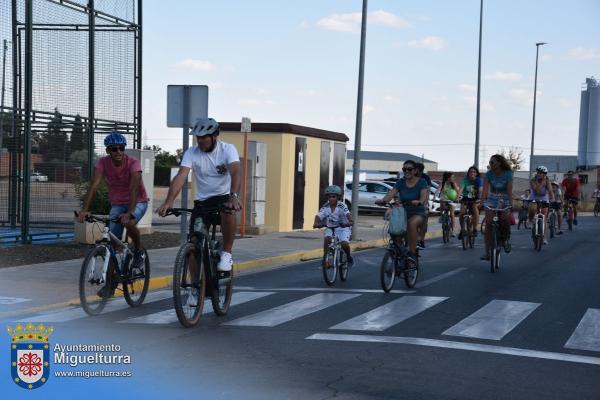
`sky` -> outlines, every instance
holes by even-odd
[[[254,122],[290,123],[345,133],[350,139],[348,150],[354,149],[362,0],[247,1],[145,0],[144,4],[143,37],[144,66],[143,109],[144,144],[157,145],[171,152],[182,147],[181,128],[166,128],[166,88],[168,84],[197,84],[209,86],[209,115],[219,121],[238,121],[247,116]],[[480,0],[370,0],[368,6],[362,137],[362,150],[412,153],[439,162],[439,169],[465,170],[473,163],[474,155]],[[580,93],[586,77],[600,77],[600,0],[484,0],[482,56],[480,151],[482,163],[499,150],[517,147],[529,159],[532,121],[536,42],[548,42],[540,48],[536,116],[535,153],[576,155],[579,124]]]

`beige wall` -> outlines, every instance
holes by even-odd
[[[292,230],[293,219],[295,148],[295,139],[297,135],[282,133],[283,134],[252,132],[247,140],[265,143],[267,148],[266,207],[265,224],[275,231],[283,232]],[[312,224],[319,207],[319,191],[321,142],[327,140],[322,138],[304,137],[306,141],[304,208],[304,222],[303,229],[312,229]],[[243,154],[243,134],[235,132],[221,132],[220,139],[224,141],[235,145],[241,158]]]

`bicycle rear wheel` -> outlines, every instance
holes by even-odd
[[[387,250],[385,253],[381,262],[380,271],[380,281],[382,289],[387,293],[393,288],[396,274],[396,260],[392,250]]]
[[[536,222],[537,226],[536,248],[536,249],[539,253],[540,252],[542,248],[544,237],[544,233],[543,235],[544,229],[544,225],[543,227],[544,222],[543,219],[539,218]]]
[[[449,242],[450,234],[450,230],[448,218],[446,214],[443,214],[442,219],[442,225],[443,239],[443,243],[447,243]]]
[[[142,249],[144,256],[144,262],[141,268],[135,268],[129,267],[129,272],[127,280],[123,284],[123,289],[125,300],[130,307],[136,307],[142,304],[147,294],[150,278],[150,263],[146,249]]]
[[[198,255],[196,244],[188,242],[181,246],[177,255],[175,262],[173,276],[173,289],[174,307],[179,321],[185,327],[192,327],[198,324],[202,315],[204,304],[206,283],[204,271],[205,266],[201,256]]]
[[[218,261],[217,257],[210,260],[212,269],[210,271],[216,271],[216,276],[212,280],[211,300],[214,313],[219,316],[223,316],[227,314],[231,302],[233,290],[233,279],[234,273],[233,269],[227,273],[218,272],[217,267]]]
[[[463,220],[461,238],[462,246],[463,250],[466,250],[469,244],[470,237],[471,233],[470,234],[471,229],[470,225],[470,218],[464,216]]]
[[[594,216],[597,217],[600,213],[600,204],[596,203],[594,207]]]
[[[93,248],[86,256],[82,264],[79,280],[79,294],[81,305],[85,312],[89,315],[96,315],[101,313],[105,306],[108,299],[112,293],[112,276],[114,272],[114,262],[107,247],[101,245]],[[98,294],[105,285],[110,288],[109,295],[99,296]],[[103,276],[103,267],[107,256],[109,258],[106,279]]]
[[[490,254],[490,272],[495,274],[496,270],[496,265],[498,265],[497,259],[499,258],[500,254],[498,250],[498,246],[497,242],[498,238],[498,233],[496,228],[492,227],[491,237]]]
[[[327,251],[323,266],[322,265],[323,275],[324,279],[328,286],[332,286],[335,282],[337,275],[337,261],[336,252],[334,248],[329,248]]]
[[[549,232],[550,238],[554,238],[555,234],[555,229],[556,217],[554,213],[550,214],[548,221]]]
[[[339,273],[341,281],[346,281],[348,277],[349,271],[347,257],[346,253],[342,250],[339,250],[338,264],[339,266]]]

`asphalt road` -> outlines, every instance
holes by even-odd
[[[208,308],[198,327],[184,330],[175,319],[169,291],[153,292],[144,307],[129,309],[118,299],[99,317],[83,317],[79,310],[64,310],[19,319],[51,323],[59,334],[53,341],[67,343],[115,343],[132,356],[130,386],[135,385],[146,398],[180,398],[190,394],[198,398],[253,399],[600,399],[600,277],[598,249],[600,242],[600,220],[585,216],[574,230],[554,239],[538,253],[532,249],[529,232],[513,230],[513,252],[504,256],[500,272],[491,275],[488,263],[478,260],[483,251],[480,237],[474,250],[463,251],[457,240],[444,246],[439,239],[429,241],[421,260],[422,272],[415,290],[409,290],[398,280],[393,293],[384,294],[379,287],[379,263],[384,250],[378,249],[356,253],[357,265],[350,272],[349,281],[329,288],[324,284],[318,262],[308,262],[236,278],[235,304],[227,317],[216,317]],[[55,364],[55,370],[68,368]]]

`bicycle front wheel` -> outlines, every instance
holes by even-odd
[[[130,266],[129,271],[129,275],[127,279],[123,284],[123,289],[125,300],[130,307],[136,307],[142,304],[147,294],[150,278],[150,264],[148,255],[146,250],[143,248],[144,257],[144,261],[140,268],[134,268]]]
[[[404,276],[405,283],[408,288],[414,288],[418,277],[419,269],[419,258],[418,253],[415,258],[415,262],[414,265],[409,265],[407,260],[405,258],[405,269],[403,274]]]
[[[543,243],[544,237],[544,233],[543,235],[544,229],[544,225],[543,227],[544,222],[541,218],[536,222],[537,226],[536,249],[539,253],[541,251]]]
[[[327,250],[325,259],[322,267],[324,279],[328,286],[332,286],[335,282],[337,275],[337,260],[336,253],[335,249],[331,248]]]
[[[80,273],[79,282],[79,294],[81,305],[85,312],[89,315],[96,315],[101,313],[105,306],[108,299],[112,293],[112,282],[111,278],[114,272],[113,260],[107,247],[103,245],[99,245],[90,250],[83,261]],[[108,257],[108,265],[105,279],[103,275],[103,267]]]
[[[338,262],[339,268],[339,273],[341,281],[345,281],[347,280],[349,271],[347,257],[346,253],[342,250],[339,250]]]
[[[450,234],[450,228],[448,218],[446,215],[444,215],[442,221],[442,227],[443,239],[443,243],[447,243],[449,242]]]
[[[498,250],[498,245],[497,243],[498,239],[498,235],[497,228],[493,227],[492,228],[491,236],[490,253],[490,272],[495,274],[496,270],[496,265],[500,263],[497,262],[498,257],[500,256],[500,252]]]
[[[381,286],[385,293],[390,292],[394,285],[395,278],[396,274],[396,260],[392,251],[388,249],[385,253],[381,262],[380,274],[380,278]]]
[[[216,275],[213,279],[212,283],[211,300],[214,313],[219,316],[223,316],[227,314],[231,302],[233,290],[233,279],[234,273],[233,268],[228,274],[218,272],[217,269],[218,260],[216,259],[211,259],[212,271],[217,271]]]
[[[179,250],[175,262],[173,276],[173,290],[174,306],[178,320],[185,327],[192,327],[198,324],[202,315],[204,304],[206,282],[204,272],[204,263],[200,254],[198,254],[196,244],[188,242],[182,245]]]
[[[555,214],[550,214],[548,222],[550,239],[551,238],[554,238],[555,234],[555,224],[556,218]]]

